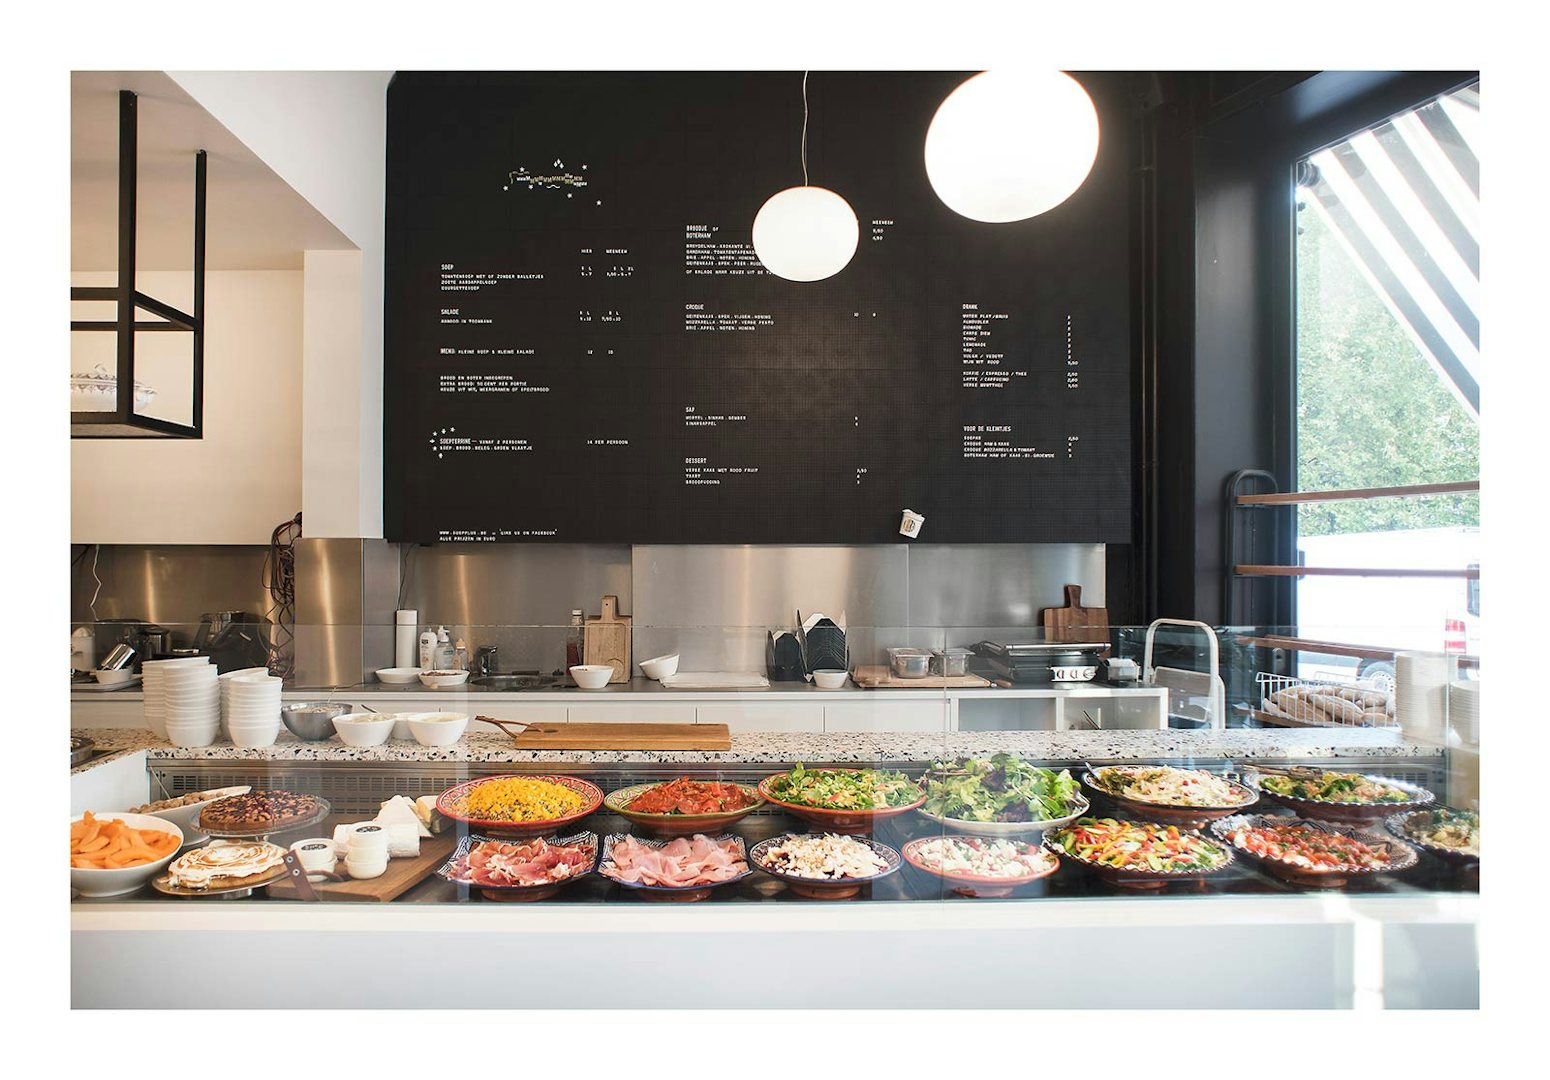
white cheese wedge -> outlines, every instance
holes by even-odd
[[[381,804],[376,820],[382,824],[402,823],[414,826],[419,836],[428,837],[432,834],[416,812],[414,803],[406,797],[399,795]]]

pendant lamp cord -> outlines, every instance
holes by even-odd
[[[801,157],[804,179],[804,186],[810,186],[808,179],[807,150],[808,111],[808,99],[807,88],[808,72],[804,71],[802,86],[803,108],[803,122],[801,138]]]

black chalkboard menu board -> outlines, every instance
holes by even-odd
[[[384,531],[390,541],[855,543],[896,541],[904,507],[926,516],[921,542],[1128,542],[1130,534],[1129,166],[1123,81],[1083,75],[1105,128],[1097,162],[1084,187],[1061,207],[1027,222],[993,225],[962,219],[939,202],[926,179],[922,146],[933,112],[963,73],[813,73],[809,80],[811,182],[841,192],[857,213],[862,234],[855,258],[837,277],[801,284],[765,273],[752,252],[751,222],[772,193],[800,183],[801,73],[544,73],[399,73],[388,95]]]

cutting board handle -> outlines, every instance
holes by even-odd
[[[1082,586],[1074,584],[1066,584],[1064,587],[1064,594],[1067,607],[1074,608],[1081,608],[1081,596]]]
[[[601,613],[598,621],[607,622],[618,622],[618,597],[614,595],[604,595],[601,600]]]

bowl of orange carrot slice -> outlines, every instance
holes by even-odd
[[[183,844],[183,833],[174,823],[146,814],[112,813],[94,814],[88,810],[82,817],[72,822],[70,829],[71,863],[71,886],[84,897],[102,897],[123,895],[138,890],[166,867]]]

